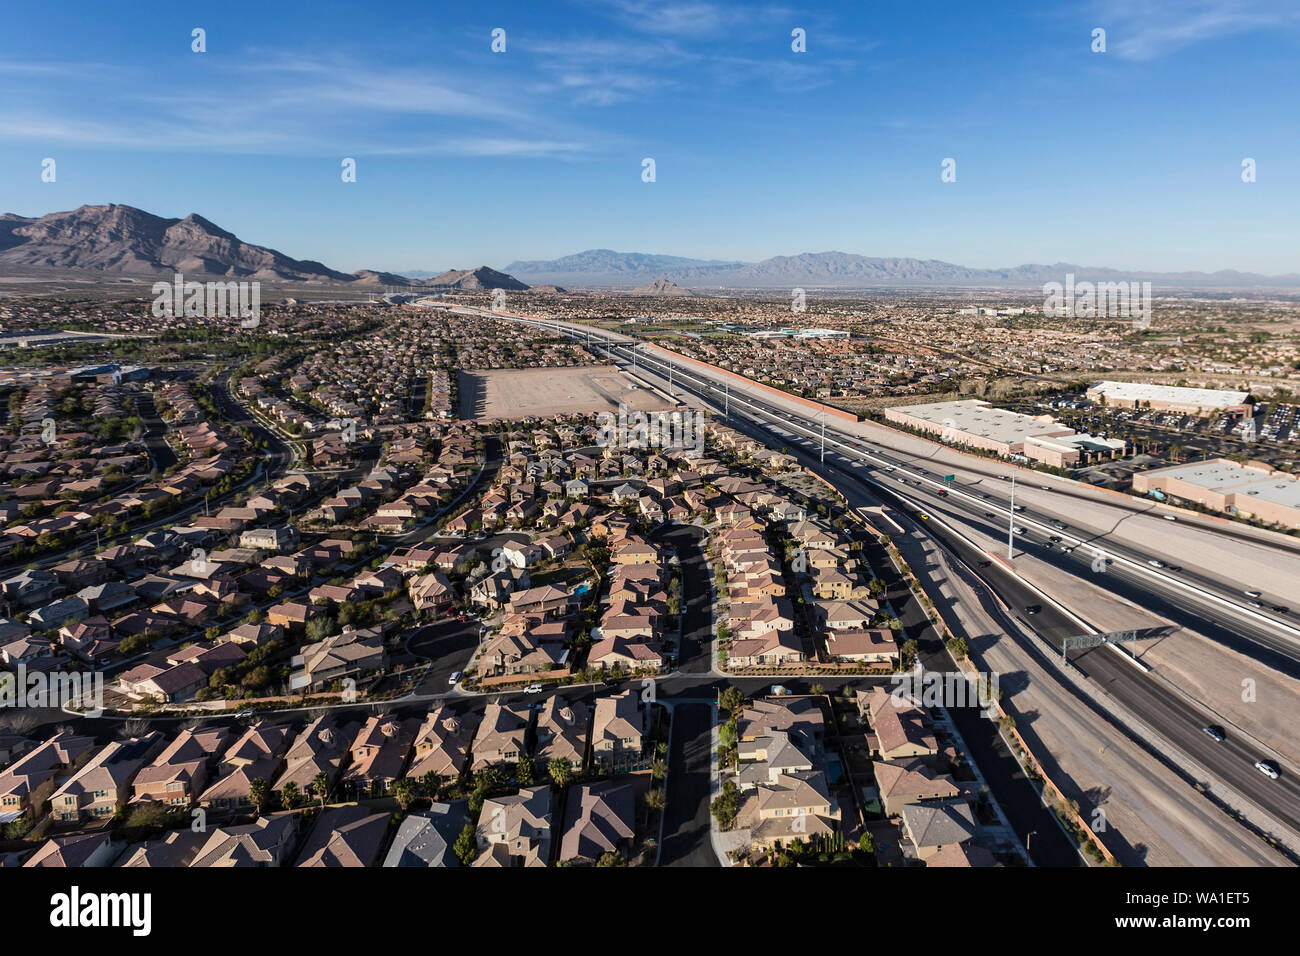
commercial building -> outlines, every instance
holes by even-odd
[[[1086,396],[1089,401],[1115,408],[1142,408],[1201,416],[1218,414],[1235,408],[1245,415],[1253,414],[1249,392],[1157,385],[1159,384],[1104,381],[1087,388]]]
[[[1133,490],[1139,493],[1160,492],[1168,497],[1198,504],[1216,511],[1300,530],[1300,479],[1290,474],[1279,472],[1262,463],[1250,461],[1244,465],[1221,458],[1146,471],[1133,475]]]
[[[1124,453],[1125,446],[1122,440],[1101,438],[1079,433],[1047,416],[1030,416],[994,407],[981,400],[960,400],[889,408],[885,410],[886,420],[937,436],[944,442],[989,451],[1004,457],[1019,457],[1057,467],[1074,467],[1085,461]]]

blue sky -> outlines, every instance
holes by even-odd
[[[1295,88],[1300,6],[1266,0],[1090,0],[1047,4],[859,1],[816,5],[613,0],[530,3],[143,3],[12,4],[0,38],[0,210],[34,216],[87,203],[124,202],[169,217],[196,212],[247,240],[342,269],[439,270],[556,256],[598,247],[732,260],[824,250],[941,259],[981,268],[1061,261],[1135,269],[1300,272],[1300,165]],[[190,52],[194,27],[206,29],[207,53]],[[357,161],[356,183],[339,178],[344,156]],[[41,182],[41,160],[56,159],[57,181]],[[957,182],[941,183],[941,161],[955,159]],[[1091,52],[1093,28],[1106,29],[1106,53]],[[1257,182],[1240,180],[1245,157],[1257,161]],[[806,30],[806,53],[790,50],[794,28]],[[506,30],[506,52],[491,51],[493,29]],[[656,160],[656,182],[641,181],[645,157]]]

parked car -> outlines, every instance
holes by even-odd
[[[463,676],[462,671],[455,671],[449,677],[448,682],[449,686],[454,686],[459,683]]]
[[[527,685],[524,689],[524,693],[532,694],[541,693],[543,689],[543,685],[539,683],[534,683]]]

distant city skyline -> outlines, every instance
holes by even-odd
[[[164,216],[199,214],[248,241],[346,270],[432,271],[559,257],[594,248],[744,262],[821,251],[939,260],[980,269],[1057,262],[1140,271],[1300,273],[1300,167],[1284,91],[1292,86],[1300,12],[1253,0],[1162,0],[1135,11],[1117,0],[975,9],[923,4],[878,8],[850,2],[812,7],[596,0],[533,7],[489,3],[450,12],[398,2],[378,14],[338,3],[263,6],[234,0],[209,16],[150,1],[121,12],[57,3],[11,10],[0,46],[0,211],[34,217],[87,204],[124,203]],[[356,183],[340,179],[343,159],[356,159]],[[191,52],[193,29],[205,30],[206,53]],[[955,159],[955,182],[941,181],[942,162]],[[1095,29],[1106,30],[1106,52],[1093,52]],[[795,29],[805,31],[806,53],[791,49]],[[1242,162],[1254,160],[1256,181],[1243,183]],[[46,158],[56,161],[54,182],[41,181]],[[655,182],[641,178],[645,158],[654,159]],[[504,53],[491,50],[496,29],[504,30]]]

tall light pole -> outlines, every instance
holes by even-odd
[[[1011,491],[1009,511],[1008,538],[1007,546],[1008,548],[1007,557],[1010,562],[1013,558],[1013,546],[1015,503],[1014,497],[1015,489],[1015,476],[1013,472],[1011,480]]]

